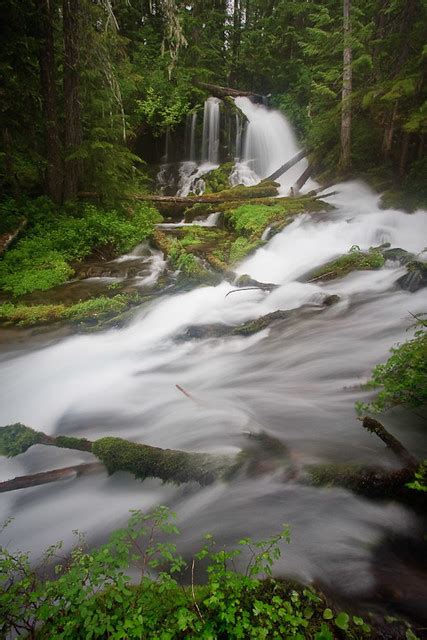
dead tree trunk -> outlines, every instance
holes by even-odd
[[[248,97],[253,98],[257,101],[263,101],[263,96],[254,92],[241,90],[228,87],[225,87],[213,84],[201,82],[196,82],[197,86],[208,91],[214,96],[222,99],[228,96],[235,97]]]
[[[311,175],[313,171],[313,169],[312,165],[308,165],[307,167],[292,187],[293,195],[298,195],[299,192]]]
[[[65,164],[64,187],[64,199],[73,199],[77,196],[80,174],[80,161],[75,156],[82,139],[79,93],[79,22],[80,0],[63,0],[63,28],[64,50],[64,106],[65,128]]]
[[[71,466],[59,469],[24,476],[20,476],[6,481],[0,482],[0,492],[7,492],[25,488],[29,488],[54,482],[66,479],[73,479],[80,476],[99,472],[106,469],[103,463],[95,462]]]
[[[343,0],[343,18],[344,40],[343,65],[342,109],[341,124],[341,168],[345,171],[350,167],[351,161],[351,103],[352,81],[352,59],[351,36],[351,21],[350,16],[351,4],[351,0]]]
[[[62,158],[58,119],[56,90],[53,27],[53,13],[51,0],[36,0],[39,19],[40,40],[39,59],[43,119],[44,123],[46,161],[46,193],[55,203],[60,203],[62,198],[63,179],[62,166]]]
[[[301,151],[275,171],[269,176],[264,180],[269,181],[274,181],[282,175],[296,164],[302,159],[306,156],[306,151],[302,150]]]

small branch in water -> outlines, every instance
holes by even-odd
[[[259,286],[253,287],[243,287],[238,289],[234,289],[228,292],[225,296],[226,297],[227,297],[231,294],[237,292],[252,290],[258,290],[265,291],[269,291],[270,289]]]
[[[105,470],[105,466],[99,462],[77,465],[29,475],[19,476],[7,481],[0,482],[0,492],[7,492],[25,488],[29,488],[54,482],[61,480],[68,479],[99,472]]]
[[[183,394],[192,401],[197,403],[197,400],[187,391],[181,386],[181,385],[177,384],[174,386]]]

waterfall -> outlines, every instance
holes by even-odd
[[[170,127],[167,127],[165,139],[165,150],[164,155],[162,158],[162,163],[164,164],[168,164],[169,160],[170,146]]]
[[[236,131],[235,142],[235,155],[236,161],[239,160],[241,155],[242,141],[243,124],[238,112],[235,115],[235,127]]]
[[[195,162],[196,162],[196,142],[195,138],[196,138],[197,115],[197,114],[196,112],[192,114],[191,119],[190,142],[190,161]]]
[[[268,176],[293,157],[300,150],[291,126],[285,117],[278,111],[268,109],[265,105],[253,104],[248,98],[240,97],[235,99],[236,104],[248,119],[243,136],[243,147],[240,161],[236,166],[232,178],[233,184],[253,184]],[[282,192],[285,196],[289,190],[308,165],[304,158],[278,180],[282,187]]]
[[[203,127],[202,150],[202,163],[218,164],[219,158],[219,144],[220,122],[220,100],[211,96],[205,101],[204,110]]]

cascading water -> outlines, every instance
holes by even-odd
[[[244,431],[264,429],[289,445],[300,465],[312,462],[349,462],[394,465],[379,442],[358,426],[353,403],[367,394],[358,387],[366,378],[373,365],[385,359],[392,344],[407,337],[405,317],[425,311],[427,298],[422,290],[412,295],[394,286],[403,269],[392,263],[377,271],[357,272],[334,282],[319,284],[298,282],[303,274],[357,245],[363,250],[387,241],[415,253],[423,251],[427,229],[427,214],[421,211],[412,214],[378,209],[377,196],[361,183],[335,185],[334,211],[301,216],[238,267],[237,272],[280,285],[275,291],[242,291],[226,297],[232,287],[226,282],[156,299],[142,308],[127,327],[97,334],[78,335],[61,340],[36,336],[26,352],[20,345],[7,347],[0,365],[0,424],[23,422],[52,434],[65,434],[94,439],[108,434],[163,447],[215,452],[235,452],[245,446]],[[88,530],[90,542],[98,540],[122,524],[130,508],[148,509],[158,503],[168,504],[179,514],[181,552],[190,554],[205,532],[211,531],[222,544],[247,535],[261,539],[280,529],[283,522],[292,524],[292,541],[277,570],[307,580],[321,579],[338,591],[366,597],[374,586],[371,568],[373,548],[385,533],[410,532],[414,517],[401,505],[371,502],[342,489],[319,489],[291,482],[284,484],[274,472],[261,477],[242,478],[208,487],[164,487],[157,481],[136,482],[127,474],[101,475],[25,490],[4,496],[0,509],[1,521],[11,514],[16,517],[9,529],[15,547],[37,552],[58,538],[69,542],[72,529]],[[238,101],[249,120],[244,151],[247,164],[252,160],[261,176],[277,168],[298,150],[280,114]],[[238,323],[280,309],[293,309],[307,303],[316,304],[327,294],[338,294],[341,302],[317,315],[275,327],[248,338],[238,337],[181,342],[175,339],[189,324]],[[38,447],[1,465],[3,478],[89,461],[90,454]],[[427,453],[416,416],[407,425],[396,415],[390,418],[394,433],[423,458]],[[176,389],[179,383],[198,400],[193,403]],[[271,159],[265,139],[271,140]]]
[[[219,144],[220,122],[220,100],[211,96],[205,101],[203,125],[202,154],[201,158],[203,163],[207,163],[215,165],[218,164],[219,158]]]
[[[236,104],[248,119],[244,133],[242,154],[234,169],[230,179],[232,185],[240,184],[251,185],[270,175],[298,153],[299,149],[294,133],[286,118],[277,111],[268,109],[265,105],[255,104],[245,97],[235,98]],[[307,166],[307,162],[303,159],[277,180],[281,186],[281,194],[286,195]],[[309,182],[307,186],[311,187],[313,183]]]

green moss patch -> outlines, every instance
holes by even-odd
[[[123,471],[128,471],[138,478],[143,479],[150,477],[159,478],[166,482],[182,483],[190,481],[197,481],[203,485],[209,484],[223,475],[226,469],[229,469],[229,459],[221,456],[164,449],[130,442],[119,438],[108,437],[97,440],[92,447],[92,451],[105,465],[111,474],[118,470]]]
[[[40,325],[62,321],[81,321],[91,319],[102,319],[113,313],[120,313],[126,310],[130,306],[137,303],[140,299],[136,296],[131,296],[124,294],[118,294],[112,297],[102,296],[68,306],[62,304],[32,305],[5,303],[0,305],[0,322],[8,325],[12,324],[21,327]]]
[[[349,250],[350,252],[334,260],[330,261],[308,274],[309,281],[319,280],[326,281],[345,276],[353,271],[373,270],[382,268],[385,262],[385,258],[379,250],[372,249],[367,252],[363,252],[357,248]]]
[[[233,170],[234,164],[233,162],[228,162],[209,172],[202,177],[205,183],[205,194],[221,192],[230,188],[229,178]]]

